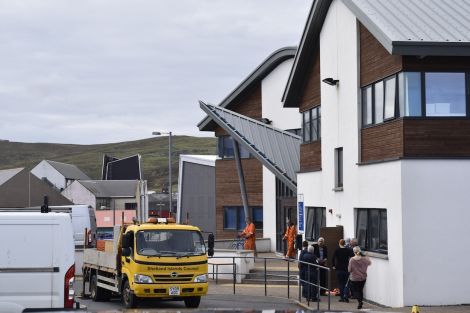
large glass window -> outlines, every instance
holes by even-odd
[[[218,156],[223,159],[230,159],[234,158],[234,146],[233,141],[231,136],[221,136],[219,137],[218,138]],[[250,158],[250,154],[246,149],[239,145],[240,151],[240,157],[243,158]]]
[[[422,116],[422,112],[421,85],[421,73],[417,72],[403,72],[398,75],[399,82],[398,89],[399,96],[400,116]]]
[[[392,77],[384,81],[385,87],[385,95],[384,100],[385,98],[384,109],[384,119],[390,119],[395,117],[396,99],[396,80],[395,76]]]
[[[326,208],[322,207],[306,207],[306,213],[307,213],[305,237],[307,240],[314,241],[320,237],[320,228],[326,226]]]
[[[426,106],[426,116],[466,116],[466,102],[465,73],[425,73],[425,84]]]
[[[315,141],[320,140],[321,136],[321,110],[319,106],[312,109],[306,111],[302,113],[302,124],[303,142],[306,143]]]
[[[387,218],[387,211],[384,209],[357,209],[356,239],[358,239],[358,243],[361,248],[368,251],[372,251],[387,254],[388,252]]]
[[[246,227],[244,210],[243,206],[232,206],[228,207],[224,207],[224,229],[231,230],[242,230]],[[251,207],[252,220],[255,225],[256,229],[263,229],[263,211],[262,207]]]

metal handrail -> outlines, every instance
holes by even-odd
[[[316,287],[318,296],[317,299],[319,300],[321,290],[328,291],[328,310],[331,310],[331,295],[329,291],[331,290],[331,269],[324,266],[294,259],[289,259],[273,257],[245,256],[213,256],[208,259],[232,259],[232,263],[218,264],[212,264],[213,266],[217,265],[217,273],[212,272],[208,272],[209,275],[217,274],[217,280],[218,278],[218,266],[228,265],[232,265],[232,273],[222,273],[228,275],[232,274],[233,294],[236,294],[237,276],[245,275],[249,273],[243,273],[237,272],[236,259],[253,259],[254,263],[258,259],[263,260],[264,276],[264,292],[266,297],[267,295],[268,277],[287,277],[287,298],[290,299],[290,284],[291,280],[296,281],[299,289],[298,294],[299,302],[301,302],[301,285],[305,288],[309,288],[312,286]],[[287,275],[273,274],[269,274],[267,270],[267,261],[271,260],[287,262]],[[308,280],[301,279],[300,276],[294,275],[290,275],[290,263],[303,264],[307,265]],[[321,269],[327,271],[327,287],[321,286],[320,279],[320,273]],[[310,267],[313,266],[317,270],[317,282],[315,283],[310,282]],[[319,301],[317,301],[317,310],[319,310]],[[310,305],[310,299],[307,299],[307,304]]]

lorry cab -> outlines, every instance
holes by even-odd
[[[187,307],[198,307],[201,296],[206,294],[208,289],[207,274],[208,267],[207,260],[207,252],[203,237],[199,229],[194,226],[176,224],[170,219],[150,219],[149,222],[138,225],[132,225],[127,227],[122,237],[122,252],[121,263],[123,300],[126,306],[130,307],[134,306],[139,298],[183,299]]]
[[[0,212],[0,236],[1,240],[0,251],[0,302],[7,302],[14,303],[28,309],[72,308],[74,301],[74,244],[71,218],[69,214],[61,213],[11,212]]]

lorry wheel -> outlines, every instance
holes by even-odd
[[[123,286],[122,293],[122,299],[124,304],[126,308],[135,308],[137,305],[137,298],[131,291],[130,285],[128,280],[126,280]]]
[[[197,297],[189,297],[184,299],[185,306],[188,308],[195,308],[199,307],[200,301],[201,301],[201,297],[199,296],[195,296]]]
[[[90,291],[92,300],[96,302],[101,301],[108,301],[110,297],[111,293],[107,290],[97,286],[97,275],[93,273],[90,282]]]

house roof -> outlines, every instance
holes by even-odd
[[[76,166],[72,164],[63,163],[55,161],[48,160],[44,160],[48,163],[55,169],[60,173],[67,179],[85,180],[89,180],[90,178]]]
[[[25,168],[12,168],[14,169],[10,169],[0,170],[0,185],[1,185],[9,180],[24,169]]]
[[[405,55],[413,55],[470,56],[470,0],[365,0],[341,0],[364,26],[365,26],[390,54]],[[283,95],[284,107],[298,107],[298,103],[309,71],[318,51],[320,33],[332,0],[316,0],[313,4],[307,20],[301,40],[287,84]]]
[[[383,0],[343,0],[344,4],[355,14],[357,18],[391,54],[408,55],[457,55],[466,56],[470,55],[470,10],[470,0],[464,0]]]
[[[200,101],[200,107],[221,127],[228,133],[242,146],[247,150],[282,181],[294,191],[297,190],[297,173],[300,168],[300,150],[301,138],[291,133],[276,128],[221,107],[208,104]]]
[[[136,196],[136,193],[138,181],[136,180],[80,180],[79,183],[83,185],[87,189],[98,198],[132,198]]]
[[[296,47],[285,47],[275,51],[269,56],[230,93],[218,106],[225,108],[230,108],[233,103],[235,103],[249,92],[251,91],[253,86],[264,78],[280,64],[286,60],[294,57],[297,49]],[[209,116],[207,116],[197,125],[201,131],[210,131],[215,125]]]

